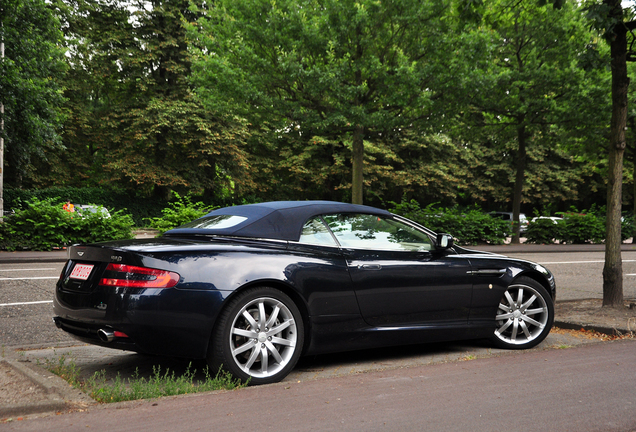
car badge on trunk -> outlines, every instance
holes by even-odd
[[[78,250],[77,255],[81,257],[83,256],[85,252],[83,251],[79,251]]]

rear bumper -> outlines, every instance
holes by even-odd
[[[54,301],[54,321],[57,326],[83,342],[116,349],[126,350],[149,354],[191,358],[205,358],[214,322],[222,304],[223,293],[219,291],[194,291],[171,289],[158,290],[113,288],[108,292],[95,292],[81,296],[76,293],[69,293],[58,287]],[[103,332],[118,334],[106,340]]]
[[[125,350],[151,354],[141,349],[134,341],[127,337],[117,337],[110,341],[104,341],[98,335],[100,331],[108,330],[115,331],[111,327],[103,325],[93,325],[62,318],[57,316],[52,319],[57,327],[65,331],[75,338],[83,342],[115,349]]]

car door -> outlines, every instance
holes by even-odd
[[[432,239],[424,232],[415,227],[392,218],[365,214],[341,214],[324,216],[325,220],[340,244],[347,263],[362,316],[368,324],[375,326],[433,325],[467,321],[472,294],[472,280],[469,261],[447,250],[437,250]]]

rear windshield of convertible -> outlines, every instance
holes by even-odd
[[[230,228],[239,224],[248,219],[247,217],[230,215],[215,215],[201,218],[194,221],[181,226],[180,228],[190,228],[213,229],[221,229]]]

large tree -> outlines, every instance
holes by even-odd
[[[109,184],[161,198],[168,198],[171,190],[217,195],[240,185],[250,185],[243,146],[245,131],[244,122],[230,115],[219,116],[205,109],[191,89],[189,78],[191,64],[185,23],[196,19],[187,0],[135,0],[114,2],[106,0],[60,0],[57,5],[65,25],[66,39],[69,46],[68,100],[67,109],[72,115],[68,118],[65,143],[72,151],[56,154],[59,164],[53,168],[69,170],[75,185]],[[42,182],[55,182],[55,178],[48,177]]]
[[[199,19],[198,23],[201,51],[194,75],[202,96],[207,98],[211,106],[239,111],[253,122],[269,120],[272,124],[271,130],[279,135],[292,132],[307,142],[339,143],[350,151],[352,202],[363,203],[365,147],[382,140],[381,135],[397,129],[406,128],[432,114],[433,100],[441,95],[439,81],[447,76],[443,59],[449,59],[445,51],[445,15],[449,9],[446,1],[392,0],[383,1],[367,0],[283,0],[274,2],[266,0],[222,1],[214,2],[205,19]]]
[[[556,126],[575,123],[579,118],[579,109],[572,104],[572,99],[579,94],[585,82],[584,71],[579,65],[578,58],[590,38],[581,12],[573,2],[567,2],[558,10],[549,5],[540,5],[534,0],[485,2],[479,24],[465,26],[465,41],[461,53],[466,68],[461,75],[462,86],[468,105],[465,115],[473,121],[473,128],[491,128],[490,134],[496,138],[489,143],[499,152],[501,159],[511,159],[513,173],[510,197],[515,224],[513,242],[519,242],[519,218],[528,169],[534,155],[560,152],[554,136]]]
[[[19,188],[30,185],[30,179],[33,174],[32,160],[36,156],[44,157],[45,149],[60,148],[60,130],[63,117],[61,108],[63,99],[62,95],[61,78],[65,70],[64,52],[61,46],[62,35],[58,21],[44,0],[3,0],[0,4],[0,39],[5,43],[5,55],[0,64],[0,101],[4,106],[4,128],[2,132],[5,142],[6,155],[5,160],[4,180],[6,185]]]
[[[607,215],[605,257],[603,272],[603,306],[616,307],[623,307],[623,283],[621,249],[622,238],[621,234],[623,166],[623,162],[626,145],[626,137],[628,105],[628,90],[630,81],[627,71],[627,60],[636,60],[636,52],[631,50],[635,38],[633,32],[636,28],[636,21],[632,20],[632,14],[625,10],[620,0],[608,0],[596,1],[592,0],[587,6],[588,18],[603,35],[609,44],[611,53],[612,97],[612,109],[609,139],[607,189]]]

